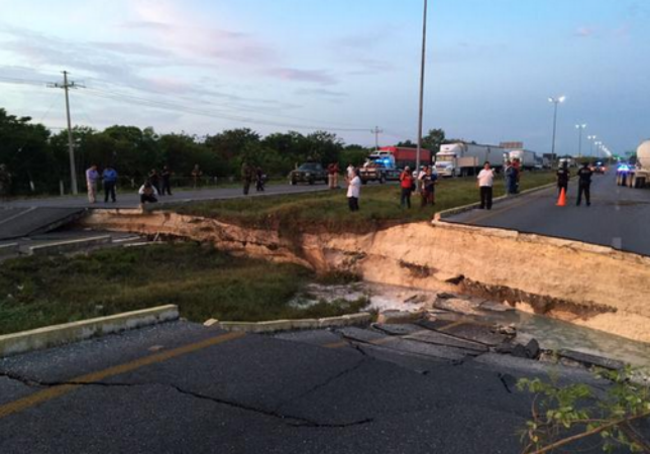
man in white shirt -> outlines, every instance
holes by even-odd
[[[477,177],[478,183],[480,190],[480,201],[481,199],[480,209],[486,209],[491,210],[492,206],[493,192],[494,176],[494,171],[491,167],[489,162],[485,162],[484,167],[480,172]]]
[[[360,196],[360,192],[362,183],[360,178],[357,173],[357,169],[353,169],[350,173],[351,177],[348,183],[348,189],[347,194],[350,211],[354,212],[359,210],[359,205],[358,201]]]

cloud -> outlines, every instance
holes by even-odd
[[[272,68],[266,71],[267,75],[278,78],[283,80],[292,81],[309,82],[324,85],[334,85],[338,83],[337,79],[329,73],[323,70],[307,70],[285,67],[280,67],[276,68]]]
[[[574,36],[581,38],[587,38],[592,36],[595,35],[596,31],[595,29],[590,27],[585,26],[581,26],[583,27],[580,27],[575,31]]]
[[[323,88],[310,88],[308,89],[300,89],[295,91],[296,95],[301,95],[312,96],[312,95],[329,97],[336,98],[341,98],[349,96],[344,92],[331,90]]]

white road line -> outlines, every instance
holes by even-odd
[[[1,221],[0,220],[0,224],[2,224],[6,223],[15,219],[31,212],[37,209],[36,207],[32,207],[24,211],[20,212],[15,215]]]
[[[621,250],[622,248],[622,238],[620,237],[614,237],[612,240],[612,247],[615,249]]]

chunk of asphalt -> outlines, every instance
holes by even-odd
[[[496,302],[490,301],[485,301],[479,305],[480,309],[485,310],[496,312],[509,312],[516,311],[514,307],[504,304]]]
[[[451,298],[447,299],[437,299],[434,303],[434,308],[440,309],[465,315],[476,315],[480,314],[479,307],[480,307],[479,303],[474,302],[470,300],[457,298]]]
[[[413,324],[385,324],[377,323],[372,325],[372,327],[386,334],[393,336],[402,336],[412,334],[423,330],[420,326]]]
[[[437,358],[454,362],[461,362],[470,357],[474,357],[481,354],[474,350],[470,350],[438,345],[429,344],[421,342],[399,338],[394,338],[392,342],[382,344],[383,347],[407,353],[416,354],[434,358]]]
[[[488,347],[482,344],[459,338],[435,331],[425,330],[421,330],[415,333],[407,335],[405,339],[418,341],[431,344],[465,349],[474,351],[478,353],[484,353],[488,351]]]
[[[473,323],[469,322],[452,324],[442,329],[443,333],[491,346],[494,347],[503,343],[508,339],[508,336],[492,332],[491,327],[480,324]]]
[[[322,329],[318,330],[312,330],[289,332],[284,332],[273,335],[274,338],[283,340],[299,342],[317,345],[324,345],[337,342],[341,340],[339,336],[329,330]]]
[[[519,343],[513,343],[505,342],[495,347],[495,353],[506,354],[511,355],[518,358],[530,359],[526,350],[526,347]]]
[[[532,359],[537,359],[540,357],[541,353],[541,349],[539,343],[536,339],[532,339],[526,344],[525,349],[527,356]]]
[[[565,359],[576,362],[587,367],[599,367],[610,370],[622,370],[626,365],[621,361],[616,360],[600,356],[585,353],[568,349],[563,349],[558,351],[559,360]]]
[[[336,331],[344,337],[358,342],[367,343],[377,342],[390,337],[388,335],[375,331],[354,327],[345,327]]]

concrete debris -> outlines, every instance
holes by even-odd
[[[422,318],[424,314],[420,312],[416,312],[398,311],[390,310],[382,312],[378,315],[377,322],[380,324],[403,324],[412,322]]]
[[[507,325],[495,324],[492,330],[495,333],[502,334],[508,336],[513,337],[517,335],[517,329],[514,323]]]
[[[557,352],[560,362],[565,365],[573,365],[578,364],[587,367],[598,367],[610,370],[621,370],[626,366],[623,362],[595,355],[567,349],[562,349]]]
[[[453,298],[447,299],[439,299],[434,302],[434,306],[435,308],[452,312],[459,313],[465,315],[480,315],[479,306],[481,306],[477,303],[467,299]]]
[[[411,334],[422,331],[422,327],[412,324],[384,324],[376,323],[372,325],[372,327],[384,333],[388,334],[392,336],[403,336]]]
[[[404,300],[404,303],[409,304],[423,304],[427,302],[427,296],[423,294],[416,294]]]
[[[442,292],[437,294],[437,298],[442,299],[447,299],[458,298],[458,296],[454,294],[445,292]]]
[[[480,309],[489,311],[498,312],[510,312],[515,311],[515,308],[506,304],[499,303],[487,300],[480,304]]]

